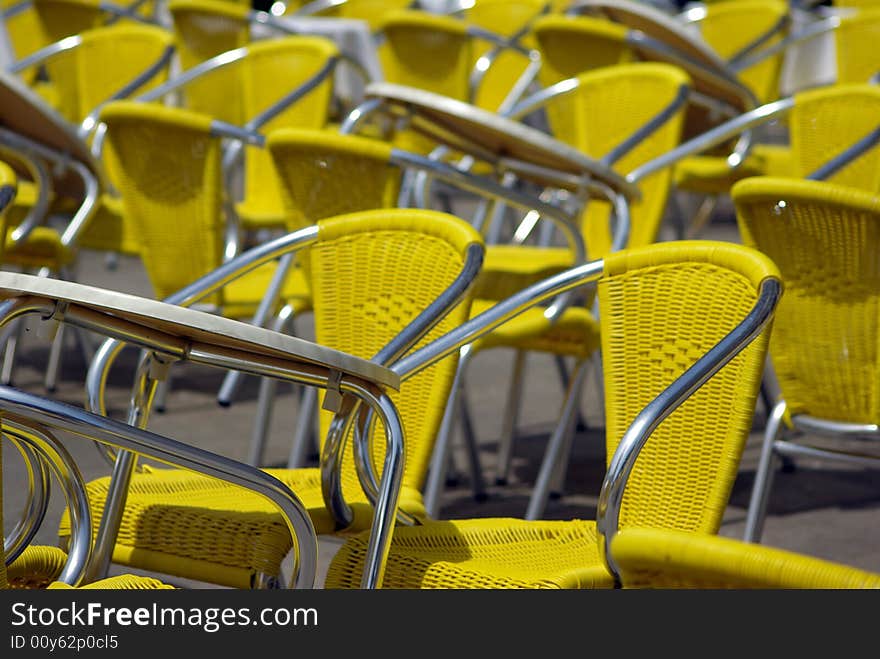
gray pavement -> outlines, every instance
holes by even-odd
[[[880,572],[880,471],[854,469],[799,460],[793,472],[776,474],[764,537],[765,544],[794,550]],[[522,516],[546,441],[553,427],[563,393],[551,359],[537,354],[529,358],[525,394],[520,412],[520,431],[514,456],[511,482],[504,487],[494,486],[494,470],[503,401],[512,360],[507,350],[495,350],[479,355],[471,372],[468,393],[480,442],[480,458],[490,487],[487,501],[474,501],[466,476],[446,490],[442,517]],[[222,371],[186,365],[178,368],[166,411],[151,418],[150,429],[238,459],[245,458],[254,414],[257,388],[254,378],[249,378],[234,405],[226,410],[217,405],[215,396],[222,380]],[[577,434],[564,496],[549,503],[547,518],[593,518],[604,467],[602,416],[593,386],[586,387],[581,409],[589,427]],[[123,257],[114,271],[106,268],[101,253],[82,253],[79,281],[150,296],[150,287],[138,260]],[[753,433],[748,444],[720,534],[740,538],[765,416],[759,403]],[[296,417],[296,400],[290,389],[281,386],[266,456],[266,465],[284,465]],[[42,380],[48,352],[48,341],[27,335],[14,370],[14,385],[44,395]],[[8,444],[4,446],[4,513],[7,533],[20,506],[26,482],[18,457]],[[85,361],[72,344],[65,351],[61,383],[54,396],[77,405],[82,405]],[[119,417],[126,404],[136,354],[130,351],[115,370],[109,386],[111,413]],[[109,468],[92,445],[77,438],[64,438],[87,480],[110,473]],[[37,543],[54,544],[63,502],[56,488],[47,518],[37,537]],[[736,228],[724,212],[703,237],[736,240]],[[322,569],[338,544],[334,539],[321,539]],[[306,321],[297,330],[308,337],[311,330]],[[173,579],[167,580],[185,586],[202,586]]]

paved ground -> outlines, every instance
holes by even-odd
[[[880,571],[880,471],[827,467],[800,460],[793,473],[781,473],[776,477],[764,539],[769,544]],[[520,415],[522,421],[510,485],[490,488],[488,501],[474,502],[466,479],[448,489],[442,514],[447,517],[523,516],[537,466],[561,400],[561,388],[552,362],[540,356],[530,357],[526,391]],[[233,407],[222,410],[214,400],[223,374],[210,369],[184,366],[176,379],[166,412],[153,417],[149,428],[242,460],[246,454],[256,396],[256,383],[250,379]],[[564,498],[550,502],[548,518],[594,517],[596,498],[604,471],[602,417],[595,397],[588,387],[581,407],[591,429],[578,434]],[[471,374],[469,392],[479,438],[482,462],[488,481],[493,482],[496,444],[500,429],[500,412],[511,362],[510,355],[500,350],[479,355]],[[85,253],[82,260],[80,281],[148,295],[151,291],[139,262],[124,258],[115,272],[105,269],[101,255]],[[752,482],[764,412],[760,407],[755,418],[755,430],[747,448],[721,533],[732,538],[742,535],[745,508]],[[280,393],[266,459],[268,465],[282,465],[286,459],[290,432],[296,421],[294,398],[285,388]],[[14,385],[43,394],[42,377],[49,344],[30,336],[17,361]],[[7,444],[4,459],[6,532],[20,504],[25,483],[19,461]],[[78,352],[70,347],[65,356],[61,385],[55,396],[76,404],[82,404],[85,363]],[[108,468],[91,444],[72,439],[68,444],[87,480],[108,473]],[[111,401],[117,414],[124,408],[134,355],[133,351],[116,371],[111,383]],[[57,490],[47,519],[36,540],[52,545],[62,504]],[[735,226],[723,217],[711,226],[707,236],[736,241]],[[328,541],[321,544],[324,563],[332,553],[336,543]]]

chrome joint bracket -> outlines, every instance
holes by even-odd
[[[168,377],[170,368],[173,364],[179,360],[166,355],[154,352],[150,354],[149,371],[149,377],[155,381],[166,381]]]
[[[36,334],[37,338],[51,341],[55,339],[60,325],[64,320],[69,306],[69,302],[60,300],[55,302],[52,312],[47,316],[43,316],[37,326]]]
[[[335,413],[339,412],[341,408],[342,398],[342,393],[340,388],[342,376],[342,371],[331,371],[328,380],[324,400],[322,405],[322,409]]]

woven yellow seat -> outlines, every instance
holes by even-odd
[[[733,539],[697,534],[691,534],[662,529],[631,528],[623,530],[612,542],[613,553],[620,568],[624,588],[777,589],[880,589],[880,575],[849,566],[783,550],[745,543]]]
[[[622,487],[619,527],[646,526],[716,534],[738,469],[741,453],[750,430],[769,332],[765,329],[756,340],[659,424],[636,457],[619,458],[615,453],[633,447],[622,437],[643,409],[745,317],[761,295],[757,291],[779,275],[772,263],[753,250],[728,243],[662,243],[607,255],[598,285],[602,349],[605,362],[607,455],[615,483]],[[612,537],[617,530],[606,526],[600,535],[596,522],[579,520],[554,522],[505,519],[479,519],[426,524],[394,533],[386,571],[385,586],[405,588],[440,587],[453,588],[612,587],[615,581],[604,560],[601,535]],[[358,587],[352,576],[359,572],[365,536],[348,538],[331,563],[325,584],[329,588]],[[616,472],[623,459],[634,465],[628,478]],[[606,476],[602,497],[611,486]]]
[[[367,358],[372,357],[454,282],[462,271],[471,246],[482,244],[478,233],[461,220],[439,212],[390,209],[335,217],[318,222],[319,240],[308,248],[304,265],[309,274],[314,303],[315,335],[319,343]],[[113,555],[118,563],[236,587],[251,587],[257,574],[279,575],[282,560],[291,547],[290,534],[277,510],[266,500],[217,481],[170,470],[134,474],[127,496],[126,510]],[[455,367],[455,359],[446,359],[408,379],[392,399],[401,416],[406,438],[406,462],[400,508],[414,515],[424,516],[420,492]],[[271,470],[301,498],[319,531],[329,533],[337,530],[324,504],[319,469]],[[360,485],[349,445],[343,457],[343,494],[354,509],[353,529],[368,528],[373,512]],[[419,342],[432,341],[467,319],[471,299],[467,296]],[[107,480],[89,483],[90,502],[98,517]],[[326,437],[331,415],[321,412],[321,438]],[[274,154],[284,152],[283,134],[271,142]],[[376,441],[375,459],[382,457],[385,447]],[[68,527],[64,520],[60,532],[63,538]]]
[[[788,290],[779,307],[770,353],[780,395],[765,430],[762,452],[751,497],[745,539],[760,540],[772,479],[773,457],[781,454],[794,458],[805,453],[818,458],[839,459],[859,465],[876,467],[877,459],[845,438],[854,436],[876,441],[878,433],[871,426],[880,420],[877,394],[877,324],[880,307],[880,276],[876,257],[880,234],[880,199],[876,194],[833,183],[758,177],[737,183],[732,192],[743,241],[765,252],[778,264]],[[810,434],[840,440],[822,443]]]

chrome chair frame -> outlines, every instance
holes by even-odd
[[[116,308],[86,306],[59,296],[41,296],[39,291],[25,290],[22,295],[0,302],[0,326],[25,314],[39,314],[43,320],[70,323],[112,337],[103,345],[118,349],[124,344],[140,346],[144,350],[138,367],[127,424],[81,410],[76,413],[86,415],[92,433],[78,432],[96,440],[126,449],[117,453],[107,504],[85,578],[90,580],[103,576],[109,563],[116,529],[112,528],[122,510],[127,482],[136,461],[136,451],[167,462],[168,454],[178,458],[174,463],[186,467],[204,464],[210,455],[214,468],[197,467],[197,471],[222,478],[230,473],[268,491],[286,491],[286,487],[255,468],[178,443],[159,443],[152,434],[144,431],[157,383],[165,376],[171,363],[182,360],[223,368],[239,368],[249,372],[317,386],[337,392],[337,397],[328,396],[328,405],[332,410],[344,394],[350,394],[370,406],[386,426],[389,455],[378,491],[374,524],[378,538],[375,559],[364,573],[364,588],[370,588],[380,582],[387,542],[396,509],[403,454],[402,431],[396,411],[383,388],[397,385],[396,377],[362,360],[355,361],[368,366],[371,380],[356,372],[345,372],[337,365],[307,356],[298,362],[294,353],[286,360],[213,344],[206,340],[188,340],[150,326],[148,322],[133,322],[115,315]],[[178,300],[193,302],[260,264],[279,258],[278,241],[260,252],[262,260],[242,259],[237,264],[243,269],[221,268],[179,293]],[[313,586],[316,546],[298,547],[291,585]],[[295,542],[303,534],[315,536],[307,513],[297,500],[295,513],[289,521]],[[67,411],[62,415],[54,415],[51,427],[76,432],[82,425],[66,425],[73,413]],[[314,237],[316,229],[309,229],[289,237],[282,246],[305,244]],[[77,287],[75,294],[83,296],[96,292],[92,287]],[[145,452],[140,449],[142,444],[152,449]],[[85,532],[91,540],[91,526]],[[289,514],[291,505],[281,509]],[[190,309],[191,314],[204,314]],[[244,327],[249,325],[228,321]]]

